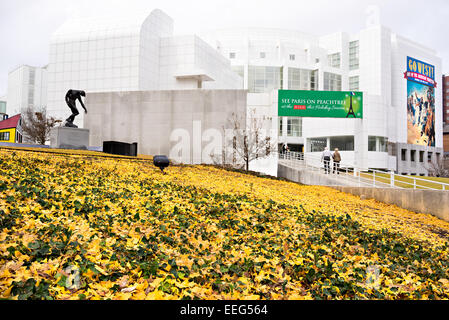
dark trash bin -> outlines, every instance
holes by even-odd
[[[133,157],[137,157],[137,143],[132,144],[114,141],[106,141],[104,142],[103,143],[103,152],[105,153],[117,155],[129,156]]]

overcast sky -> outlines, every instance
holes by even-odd
[[[449,34],[448,30],[449,8],[449,0],[306,0],[155,0],[0,0],[0,96],[6,93],[8,72],[23,64],[42,67],[48,63],[49,45],[51,34],[71,16],[93,16],[99,13],[106,14],[114,14],[130,10],[143,10],[149,13],[156,8],[161,9],[175,20],[175,34],[187,34],[205,30],[228,27],[265,27],[293,29],[317,35],[322,35],[338,31],[356,32],[365,27],[367,20],[367,9],[374,4],[380,9],[380,22],[397,33],[436,50],[443,59],[443,73],[449,74]]]

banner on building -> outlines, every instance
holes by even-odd
[[[312,91],[290,90],[279,90],[278,95],[278,115],[289,117],[307,117],[330,118],[363,118],[363,92],[325,91]]]
[[[407,57],[407,71],[404,76],[407,80],[407,143],[435,147],[435,89],[436,85],[435,78],[435,70],[434,66],[412,58]]]
[[[407,80],[416,82],[417,83],[436,88],[435,75],[435,68],[434,66],[413,58],[407,56],[407,70],[404,75]]]

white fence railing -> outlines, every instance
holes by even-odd
[[[401,189],[405,188],[435,190],[449,190],[449,184],[438,181],[411,176],[400,175],[393,172],[384,171],[372,169],[367,170],[347,163],[339,163],[339,169],[335,168],[332,159],[329,164],[330,170],[330,174],[335,175],[339,175],[339,178],[353,185],[363,187],[392,188],[397,188]],[[296,152],[279,153],[279,159],[283,160],[290,166],[294,168],[306,168],[309,170],[321,173],[325,173],[324,164],[321,160],[321,157],[314,154],[307,154]]]

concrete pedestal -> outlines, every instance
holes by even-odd
[[[50,137],[50,147],[54,149],[68,149],[87,150],[89,146],[89,130],[87,129],[72,128],[66,127],[56,127],[51,130]]]

